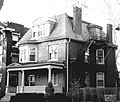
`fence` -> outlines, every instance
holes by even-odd
[[[73,102],[118,102],[119,99],[120,101],[120,88],[88,88],[90,87],[87,88],[73,89],[74,90],[71,94]]]

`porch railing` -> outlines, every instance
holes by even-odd
[[[17,86],[17,93],[45,93],[45,90],[46,86]],[[55,93],[62,93],[62,87],[56,86],[54,86],[55,90]]]

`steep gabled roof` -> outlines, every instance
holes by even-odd
[[[64,14],[63,14],[56,16],[56,23],[54,27],[49,36],[45,37],[38,38],[37,40],[33,41],[32,42],[40,42],[52,40],[64,38],[68,38],[81,41],[85,41],[84,40],[82,36],[84,35],[79,35],[74,33],[73,28],[72,20],[66,13]],[[32,28],[30,28],[28,32],[24,35],[18,43],[18,44],[22,44],[29,43],[31,42],[30,40],[32,36]]]

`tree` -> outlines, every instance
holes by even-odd
[[[0,11],[3,5],[4,0],[0,0]]]

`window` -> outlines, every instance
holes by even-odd
[[[49,48],[49,60],[58,60],[58,45],[50,45]]]
[[[98,72],[96,75],[96,77],[97,81],[96,79],[97,83],[96,82],[97,85],[95,86],[100,87],[104,87],[104,73],[102,72]]]
[[[45,22],[38,24],[32,27],[32,39],[34,39],[35,37],[35,39],[39,37],[43,37],[48,36],[48,35],[50,32],[50,23],[46,22]]]
[[[29,86],[34,86],[35,84],[35,75],[30,75],[29,78]]]
[[[2,55],[0,55],[0,69],[2,66]]]
[[[90,58],[89,53],[89,48],[85,53],[85,59],[84,57],[85,61],[84,59],[85,63],[89,63],[90,61],[89,56]]]
[[[36,61],[36,48],[30,48],[30,52],[29,61]]]
[[[97,49],[96,52],[96,63],[99,64],[104,64],[104,50],[102,49]]]
[[[22,62],[27,62],[28,49],[28,47],[26,46],[22,46],[24,47],[20,47],[20,51],[19,62],[24,63]]]
[[[2,74],[0,74],[0,83],[2,80]]]
[[[0,55],[3,54],[3,46],[0,46]]]
[[[54,86],[58,86],[58,72],[57,71],[53,71],[52,76],[52,82]]]
[[[27,57],[26,53],[27,55],[26,51],[27,53],[26,48],[25,50],[24,48],[20,50],[20,62],[26,62],[27,60],[27,58],[26,55]]]

